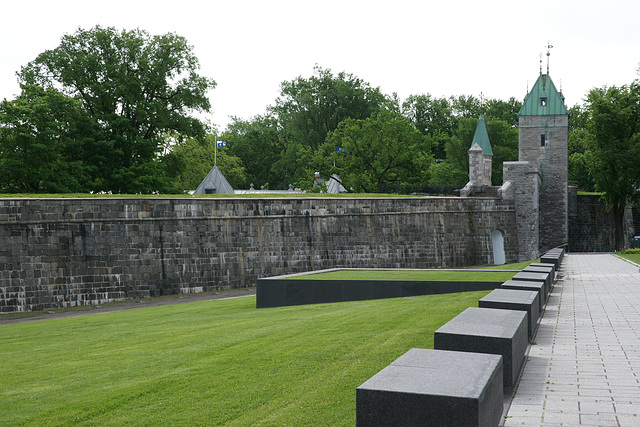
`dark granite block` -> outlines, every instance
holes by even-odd
[[[540,314],[540,300],[538,291],[525,290],[503,289],[496,289],[478,301],[478,306],[484,308],[489,308],[526,311],[528,317],[528,335],[532,340]]]
[[[390,280],[351,280],[329,279],[303,279],[295,278],[306,274],[289,275],[258,279],[256,304],[257,308],[350,301],[386,298],[392,298],[483,290],[492,290],[500,287],[502,282],[450,281],[412,281]]]
[[[541,314],[542,312],[546,298],[545,289],[544,283],[540,282],[526,281],[518,281],[510,280],[502,283],[502,288],[506,289],[525,290],[538,292],[539,296],[539,308]]]
[[[522,272],[531,273],[539,273],[548,274],[545,285],[550,292],[551,287],[552,289],[553,283],[553,278],[551,271],[554,271],[555,273],[555,270],[549,270],[548,268],[538,267],[533,267],[529,266],[522,269]]]
[[[356,393],[356,406],[357,426],[398,426],[402,425],[459,426],[497,426],[501,420],[503,403],[502,359],[499,355],[420,349],[413,348],[357,388]]]
[[[536,281],[545,283],[545,293],[548,295],[550,291],[550,287],[548,284],[549,273],[546,273],[521,272],[516,274],[512,277],[512,281],[513,280]]]
[[[550,250],[540,257],[542,263],[553,263],[557,271],[563,259],[564,255],[564,250],[560,248],[556,248],[551,250]]]
[[[502,355],[504,367],[503,374],[504,387],[510,387],[515,384],[522,366],[526,349],[528,344],[527,329],[527,313],[523,311],[495,309],[470,307],[437,330],[434,334],[434,349],[495,354]]]
[[[556,275],[555,268],[554,264],[544,263],[532,263],[528,266],[531,267],[544,267],[549,269],[550,270],[551,278],[552,283],[555,283]]]

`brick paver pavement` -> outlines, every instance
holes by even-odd
[[[608,254],[567,254],[561,269],[565,276],[557,282],[550,296],[535,339],[535,344],[531,346],[519,385],[507,413],[504,426],[640,426],[640,275],[638,267]]]

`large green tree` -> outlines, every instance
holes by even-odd
[[[243,187],[248,188],[251,183],[257,188],[268,183],[271,189],[284,188],[293,183],[295,172],[298,165],[297,159],[290,159],[293,150],[295,152],[295,145],[287,144],[286,133],[279,125],[277,117],[271,114],[256,116],[249,120],[243,120],[234,117],[221,138],[227,142],[230,154],[239,158],[244,166],[246,174]]]
[[[595,186],[593,180],[589,172],[589,165],[587,152],[593,138],[589,130],[589,113],[583,106],[575,105],[569,109],[568,171],[568,178],[572,185],[576,185],[580,190],[587,191],[595,191]]]
[[[235,118],[224,134],[224,138],[229,142],[230,152],[243,160],[247,173],[247,180],[256,185],[269,184],[270,188],[286,189],[290,184],[305,188],[311,188],[315,171],[322,167],[320,159],[317,155],[330,132],[336,129],[341,122],[350,118],[358,120],[366,119],[377,112],[394,104],[394,98],[383,95],[378,88],[373,88],[363,80],[351,74],[343,72],[335,74],[330,70],[315,66],[313,75],[307,78],[300,76],[293,80],[282,82],[280,95],[264,116],[257,116],[249,120],[242,120]]]
[[[366,119],[347,119],[341,122],[336,130],[331,133],[321,151],[324,161],[324,175],[337,174],[345,188],[358,192],[381,192],[384,184],[410,184],[426,182],[428,169],[433,160],[427,140],[406,118],[392,111],[382,111]]]
[[[33,85],[22,85],[22,94],[12,101],[4,100],[0,105],[0,190],[7,192],[21,192],[34,193],[85,192],[90,190],[95,183],[96,171],[102,167],[103,161],[102,153],[111,149],[108,143],[100,139],[101,135],[98,128],[78,101],[62,94],[53,88],[46,89]]]
[[[456,124],[454,120],[453,112],[450,102],[445,98],[435,98],[429,94],[423,94],[421,95],[411,95],[403,102],[402,107],[403,115],[409,119],[420,132],[431,137],[433,142],[432,147],[433,154],[436,160],[441,161],[446,158],[445,145],[449,138],[453,135]]]
[[[615,225],[616,248],[624,248],[623,214],[628,203],[640,201],[640,168],[637,163],[640,158],[640,81],[636,80],[632,84],[619,87],[614,86],[594,89],[589,92],[586,102],[586,107],[590,115],[589,130],[592,136],[586,156],[591,176],[595,184],[596,190],[604,192],[602,198],[613,213]]]
[[[211,109],[207,92],[215,86],[215,82],[198,74],[199,63],[185,39],[173,33],[153,36],[142,30],[124,31],[97,26],[89,30],[79,29],[73,34],[63,35],[59,47],[41,53],[36,59],[21,69],[19,76],[23,83],[53,88],[79,101],[95,123],[99,125],[110,150],[102,152],[109,169],[95,190],[136,193],[167,190],[172,185],[165,178],[158,161],[163,145],[163,136],[168,132],[175,132],[183,136],[204,137],[205,125],[191,113]]]
[[[292,139],[298,142],[303,146],[315,150],[324,142],[329,132],[335,130],[340,122],[348,118],[357,119],[365,119],[381,109],[388,101],[378,88],[372,88],[368,83],[353,75],[343,72],[334,75],[332,71],[316,66],[314,70],[314,75],[308,78],[298,77],[291,81],[286,81],[281,84],[281,94],[272,109],[276,114],[283,128],[291,134]]]

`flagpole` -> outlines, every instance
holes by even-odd
[[[214,163],[214,167],[218,166],[217,165],[217,148],[218,144],[217,137],[218,136],[214,135],[215,149]]]

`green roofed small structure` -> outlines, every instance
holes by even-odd
[[[493,154],[485,122],[482,115],[480,115],[469,153],[469,180],[465,187],[460,190],[460,195],[464,197],[481,195],[483,187],[491,187],[492,163],[492,156]]]
[[[492,156],[493,154],[485,122],[482,115],[481,115],[478,121],[476,129],[473,140],[471,146],[477,143],[482,149],[484,155],[488,155]]]
[[[540,75],[530,92],[526,96],[522,106],[518,114],[519,116],[564,115],[568,115],[568,111],[565,105],[562,93],[557,90],[553,82],[548,74],[540,74]]]

